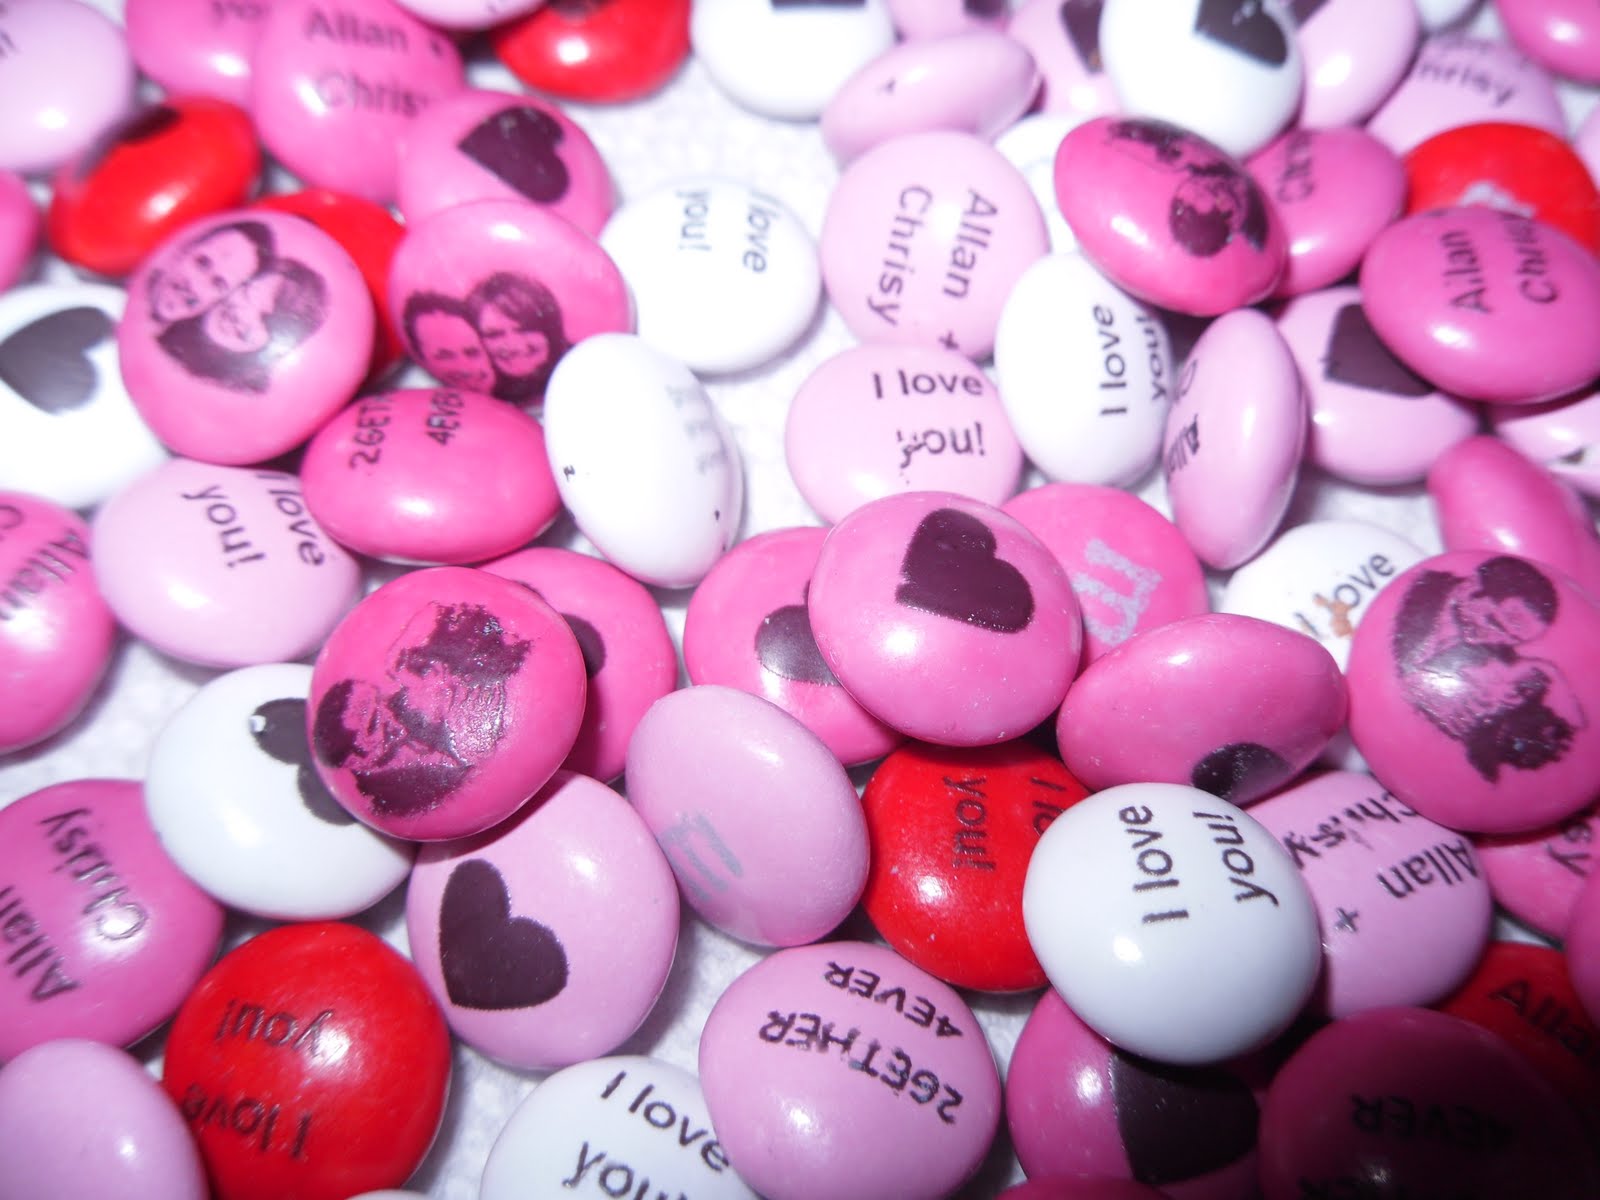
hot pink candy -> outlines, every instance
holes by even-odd
[[[1287,263],[1288,248],[1281,222],[1256,181],[1224,151],[1198,135],[1168,122],[1142,118],[1100,117],[1077,127],[1064,137],[1055,160],[1055,191],[1060,208],[1086,255],[1113,283],[1147,302],[1193,315],[1212,316],[1265,299],[1275,289]]]
[[[307,504],[326,530],[344,546],[375,558],[409,563],[452,564],[476,562],[515,550],[543,532],[561,508],[541,426],[530,416],[485,394],[417,389],[367,395],[341,412],[311,440],[301,466]]]
[[[884,756],[904,738],[871,715],[844,688],[823,659],[812,632],[808,602],[809,585],[828,530],[816,526],[768,530],[739,543],[713,567],[690,596],[683,632],[684,665],[692,683],[733,686],[777,704],[815,733],[846,766],[855,766]]]
[[[562,766],[566,770],[609,782],[623,770],[628,743],[639,720],[654,702],[676,688],[678,671],[677,656],[659,604],[645,587],[609,563],[595,557],[555,547],[532,547],[482,565],[484,570],[529,586],[557,610],[573,631],[582,654],[588,683],[583,718],[578,737]]]
[[[1290,780],[1316,758],[1345,721],[1347,700],[1344,680],[1333,657],[1314,639],[1269,622],[1230,614],[1208,614],[1175,621],[1134,638],[1097,660],[1072,684],[1056,720],[1056,735],[1067,768],[1094,791],[1134,781],[1188,784],[1243,806]]]
[[[1115,488],[1054,482],[1024,491],[1002,506],[1002,510],[1025,525],[1051,550],[1066,571],[1081,608],[1084,625],[1085,667],[1140,633],[1211,610],[1202,566],[1177,529],[1160,512],[1130,493]]]
[[[386,0],[342,0],[336,9],[311,0],[275,0],[257,35],[251,63],[250,111],[265,147],[307,184],[354,194],[384,205],[394,201],[399,143],[412,122],[433,102],[460,92],[465,85],[461,57],[452,40]]]
[[[1600,599],[1600,542],[1587,506],[1569,487],[1504,442],[1481,435],[1462,441],[1441,456],[1429,472],[1428,484],[1445,549],[1498,551],[1538,561],[1556,569],[1592,598]]]
[[[1400,360],[1441,389],[1467,399],[1521,404],[1546,400],[1582,387],[1600,374],[1600,340],[1582,334],[1600,323],[1600,261],[1564,233],[1518,214],[1477,206],[1431,210],[1394,223],[1374,240],[1361,266],[1362,301],[1373,328]]]
[[[380,831],[411,840],[440,840],[473,836],[512,815],[555,773],[577,739],[584,708],[586,677],[579,643],[561,616],[527,586],[471,568],[438,567],[405,574],[369,595],[334,629],[315,662],[307,714],[316,769],[335,798],[355,816]]]
[[[1559,821],[1591,803],[1600,769],[1600,678],[1590,667],[1600,635],[1600,608],[1560,574],[1524,558],[1481,551],[1459,551],[1424,560],[1397,577],[1374,598],[1353,639],[1348,669],[1351,692],[1350,733],[1375,775],[1398,797],[1438,823],[1455,829],[1499,833],[1533,830]]]
[[[0,597],[0,670],[10,702],[0,705],[0,755],[29,746],[63,729],[82,711],[109,664],[115,633],[115,622],[90,570],[90,535],[86,525],[73,511],[24,493],[0,492],[0,580],[7,581]]]
[[[59,1037],[83,1037],[115,1045],[130,1045],[170,1018],[210,963],[222,935],[223,909],[184,875],[163,850],[146,812],[141,786],[132,780],[77,780],[33,792],[0,811],[0,905],[13,958],[0,987],[0,1063],[24,1050]]]
[[[1477,837],[1478,854],[1495,899],[1509,914],[1549,939],[1565,941],[1576,903],[1593,869],[1593,846],[1600,832],[1600,810],[1592,806],[1557,825],[1522,834]]]

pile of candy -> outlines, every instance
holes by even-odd
[[[1600,373],[1600,14],[1570,0],[2,0],[0,14],[0,1193],[234,1200],[566,1195],[1246,1200],[1600,1196],[1600,885],[1587,884],[1600,782],[1600,543],[1593,518]]]

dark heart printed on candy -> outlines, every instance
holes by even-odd
[[[547,204],[560,200],[568,191],[570,178],[566,165],[556,150],[565,133],[555,118],[543,110],[524,105],[501,110],[481,122],[457,144],[464,154],[531,201]]]
[[[547,926],[526,917],[511,917],[509,896],[501,873],[487,860],[470,859],[455,866],[445,886],[440,909],[439,944],[442,971],[449,1000],[458,1007],[494,1011],[535,1007],[557,996],[568,983],[568,960],[560,941]]]
[[[559,613],[573,633],[578,645],[584,663],[586,678],[593,679],[602,670],[606,662],[606,653],[604,641],[598,629],[584,618],[573,614]]]
[[[99,138],[73,167],[73,175],[80,180],[87,179],[96,171],[107,156],[119,146],[150,140],[162,134],[179,123],[182,114],[167,104],[156,104],[134,114]]]
[[[353,824],[355,820],[334,798],[322,782],[313,764],[307,733],[307,702],[298,698],[284,698],[265,702],[256,708],[248,721],[254,739],[264,752],[279,762],[297,767],[296,783],[304,806],[312,815],[330,825],[341,826]]]
[[[1483,560],[1468,577],[1437,570],[1424,571],[1408,584],[1396,615],[1391,644],[1401,691],[1412,708],[1443,733],[1462,743],[1471,767],[1488,782],[1498,782],[1501,767],[1532,771],[1565,757],[1577,733],[1587,728],[1587,717],[1572,687],[1554,661],[1539,655],[1537,643],[1557,617],[1559,592],[1550,578],[1528,561],[1507,555]]]
[[[533,643],[508,633],[497,617],[481,604],[430,605],[413,615],[389,651],[382,678],[344,679],[330,686],[318,703],[312,734],[313,749],[323,765],[350,770],[357,788],[380,814],[411,817],[439,806],[464,782],[474,766],[491,755],[504,733],[507,682],[522,669]]]
[[[1134,1180],[1156,1187],[1199,1178],[1243,1159],[1255,1148],[1259,1111],[1250,1089],[1240,1079],[1222,1069],[1182,1067],[1158,1063],[1115,1049],[1111,1053],[1109,1069],[1117,1125]]]
[[[1398,360],[1380,340],[1371,325],[1361,304],[1350,303],[1339,310],[1332,326],[1324,360],[1324,377],[1332,381],[1398,396],[1417,397],[1431,394],[1433,387]]]
[[[1063,0],[1059,12],[1061,23],[1085,68],[1092,74],[1101,74],[1103,70],[1099,41],[1099,30],[1104,0]]]
[[[1226,745],[1207,754],[1192,770],[1190,783],[1195,787],[1222,799],[1237,803],[1260,797],[1290,778],[1294,772],[1288,762],[1274,751],[1261,744],[1244,742]]]
[[[1303,25],[1325,6],[1330,0],[1290,0],[1290,12],[1297,26]]]
[[[921,520],[908,546],[901,568],[902,580],[895,592],[896,601],[905,606],[1005,634],[1019,632],[1029,626],[1035,606],[1029,583],[1015,566],[997,558],[995,533],[979,519],[955,509],[934,510]]]
[[[110,339],[115,324],[109,315],[96,307],[81,306],[53,312],[32,322],[0,342],[0,380],[38,410],[53,415],[78,409],[93,399],[99,384],[99,374],[89,356],[94,349]]]
[[[1281,66],[1287,61],[1289,48],[1285,31],[1267,10],[1265,0],[1200,0],[1194,28],[1195,32],[1240,54],[1268,66]]]
[[[837,680],[818,649],[810,624],[808,606],[803,604],[778,607],[764,617],[756,632],[754,644],[758,659],[763,668],[784,679],[823,686],[839,686]]]

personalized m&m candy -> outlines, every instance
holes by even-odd
[[[123,13],[130,48],[138,68],[174,96],[195,95],[213,96],[241,106],[249,104],[251,64],[255,43],[271,5],[245,0],[126,0]]]
[[[1525,833],[1476,837],[1479,857],[1495,899],[1511,916],[1549,939],[1563,940],[1577,900],[1593,870],[1598,811],[1592,806],[1555,825]]]
[[[1074,806],[1050,824],[1029,862],[1022,908],[1029,938],[1054,987],[1084,1022],[1122,1049],[1168,1064],[1216,1063],[1264,1045],[1289,1025],[1311,994],[1322,964],[1314,903],[1287,853],[1261,825],[1238,808],[1197,789],[1173,784],[1137,783],[1107,789]]]
[[[698,1080],[689,1072],[670,1063],[635,1055],[618,1055],[569,1066],[549,1076],[515,1109],[490,1151],[481,1186],[480,1200],[521,1200],[535,1187],[552,1193],[594,1187],[606,1194],[635,1195],[641,1187],[647,1195],[679,1193],[716,1200],[755,1200],[755,1195],[731,1166],[711,1124]]]
[[[660,995],[673,960],[680,924],[678,893],[671,869],[639,814],[617,793],[592,779],[561,772],[512,819],[479,836],[424,847],[412,876],[406,901],[407,930],[419,970],[459,1038],[493,1059],[524,1070],[561,1067],[612,1052],[638,1029]]]
[[[1377,1177],[1388,1195],[1441,1193],[1476,1200],[1522,1193],[1563,1200],[1592,1196],[1600,1185],[1592,1144],[1565,1100],[1513,1048],[1492,1033],[1456,1017],[1423,1009],[1389,1008],[1356,1015],[1323,1028],[1296,1051],[1272,1081],[1261,1113],[1261,1183],[1266,1200],[1300,1200],[1309,1193],[1345,1194]]]
[[[908,134],[882,142],[850,163],[829,200],[820,242],[823,276],[829,296],[858,339],[941,346],[980,361],[990,353],[1001,308],[1021,273],[1048,250],[1048,240],[1041,211],[1021,173],[991,145],[969,134],[942,131]]]
[[[162,1081],[195,1135],[216,1200],[343,1199],[360,1191],[402,1185],[421,1161],[439,1129],[451,1070],[449,1031],[412,963],[369,932],[343,923],[316,923],[278,927],[260,934],[219,960],[184,1002],[168,1037]]]
[[[109,664],[116,628],[111,611],[97,588],[90,568],[90,530],[74,512],[24,493],[0,492],[0,661],[0,674],[11,702],[0,707],[0,755],[43,740],[68,725],[84,707]]]
[[[1101,117],[1076,127],[1062,140],[1054,163],[1057,200],[1086,257],[1120,288],[1149,303],[1195,315],[1212,316],[1265,299],[1277,285],[1289,253],[1281,223],[1255,180],[1220,148],[1184,127],[1148,118]]]
[[[149,818],[165,850],[191,879],[231,908],[279,920],[341,919],[367,909],[391,892],[409,873],[416,848],[379,835],[350,816],[325,788],[313,763],[308,734],[307,701],[313,669],[303,664],[266,664],[228,673],[208,683],[162,726],[152,746],[144,789]]]
[[[1440,388],[1462,398],[1520,404],[1550,399],[1590,383],[1600,372],[1600,346],[1573,333],[1600,318],[1600,264],[1592,253],[1558,230],[1516,213],[1471,206],[1432,210],[1394,223],[1374,240],[1362,265],[1362,303],[1375,331],[1404,363]]]
[[[862,796],[872,854],[863,907],[879,931],[906,959],[953,985],[987,991],[1016,991],[1043,985],[1046,976],[1027,940],[1022,917],[1022,892],[1028,861],[1045,828],[1088,792],[1056,759],[1022,740],[998,746],[960,749],[919,745],[898,748],[876,769]]]
[[[561,505],[550,469],[543,430],[533,417],[482,393],[444,389],[409,389],[366,395],[330,420],[309,443],[301,467],[308,505],[330,535],[354,551],[390,561],[437,564],[477,562],[521,547],[544,531]]]
[[[1121,1181],[1062,1192],[1058,1200],[1137,1200],[1148,1195],[1183,1197],[1187,1200],[1233,1200],[1253,1192],[1257,1167],[1258,1102],[1247,1079],[1227,1064],[1180,1067],[1147,1059],[1113,1046],[1086,1025],[1054,989],[1047,989],[1033,1008],[1015,1045],[1006,1084],[1006,1119],[1021,1165],[1040,1184],[1082,1176]],[[1057,1200],[1057,1193],[1043,1190],[1036,1196],[1019,1192],[1019,1200]]]
[[[740,542],[709,571],[690,597],[683,630],[684,663],[692,683],[734,686],[770,701],[800,720],[848,767],[882,757],[903,737],[870,715],[844,688],[819,652],[810,621],[809,586],[827,531],[819,526],[769,530]]]
[[[750,1186],[773,1200],[795,1200],[822,1195],[860,1200],[889,1195],[921,1200],[950,1195],[975,1172],[987,1151],[999,1121],[1002,1094],[991,1051],[968,1006],[955,991],[881,946],[846,941],[777,951],[746,971],[724,991],[706,1021],[699,1052],[700,1077],[711,1117],[730,1160]]]
[[[1252,807],[1251,814],[1278,838],[1300,871],[1316,903],[1322,929],[1324,968],[1315,1007],[1335,1018],[1392,1005],[1434,1004],[1455,989],[1475,966],[1489,937],[1492,906],[1488,883],[1469,838],[1430,821],[1380,787],[1369,775],[1332,771],[1285,790]]]
[[[174,459],[134,481],[101,507],[94,521],[96,579],[105,600],[124,626],[167,654],[190,662],[229,667],[293,660],[313,652],[358,596],[361,572],[354,559],[322,530],[307,508],[296,476],[278,472]]]
[[[21,286],[0,294],[0,417],[7,434],[0,442],[0,488],[26,491],[74,509],[97,505],[167,459],[167,452],[137,411],[123,382],[114,330],[125,309],[125,292],[113,286],[80,282]]]
[[[64,166],[54,177],[46,230],[52,249],[65,260],[103,275],[124,276],[169,235],[192,221],[245,204],[261,170],[261,155],[248,114],[234,105],[218,99],[179,97],[142,109],[113,128],[85,153]]]
[[[222,934],[223,909],[185,876],[163,850],[146,812],[138,782],[100,779],[60,783],[22,797],[0,811],[0,937],[9,946],[0,985],[0,1061],[10,1060],[27,1048],[61,1037],[84,1037],[114,1045],[131,1045],[168,1019],[210,963]]]
[[[803,724],[770,702],[736,688],[703,685],[677,691],[657,701],[639,722],[627,747],[628,797],[663,850],[688,904],[713,926],[752,944],[786,946],[815,942],[841,924],[860,898],[868,872],[868,835],[859,799],[837,758]]]
[[[399,145],[409,127],[433,102],[453,95],[465,86],[460,52],[448,37],[387,0],[341,0],[336,6],[317,0],[274,0],[257,34],[251,62],[250,111],[265,147],[306,184],[345,191],[385,204],[395,199]]]
[[[1600,749],[1593,723],[1600,711],[1600,681],[1582,666],[1600,630],[1600,607],[1559,573],[1527,559],[1493,552],[1461,551],[1426,559],[1394,579],[1375,599],[1356,633],[1350,655],[1350,732],[1377,777],[1397,796],[1433,820],[1456,829],[1496,833],[1532,830],[1560,821],[1592,803]]]
[[[363,278],[350,257],[334,239],[307,221],[279,213],[235,210],[184,226],[149,255],[129,282],[129,302],[116,332],[122,372],[134,404],[159,438],[177,453],[210,462],[237,464],[260,462],[299,445],[350,398],[368,369],[375,319]]]
[[[819,555],[809,594],[810,621],[819,651],[833,674],[869,713],[909,736],[948,745],[994,744],[1022,735],[1054,711],[1077,667],[1083,631],[1077,603],[1060,563],[1026,528],[997,509],[944,492],[914,492],[888,497],[861,507],[832,529]]]
[[[307,713],[317,771],[339,802],[354,815],[383,832],[420,841],[461,838],[487,829],[515,812],[550,778],[572,747],[581,723],[587,681],[578,642],[565,621],[531,589],[506,579],[468,568],[442,567],[405,574],[370,594],[334,629],[316,660]]]

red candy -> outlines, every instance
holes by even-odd
[[[199,218],[242,205],[254,187],[261,171],[261,155],[250,119],[242,109],[219,99],[197,98],[167,100],[132,115],[56,175],[45,228],[51,249],[68,261],[104,275],[126,275],[173,231]]]
[[[310,221],[334,238],[354,261],[372,297],[377,319],[370,378],[379,377],[396,364],[404,355],[403,343],[388,316],[386,300],[390,264],[405,231],[403,225],[384,207],[366,199],[322,188],[309,188],[298,192],[262,197],[255,207],[289,213]]]
[[[552,0],[523,20],[504,25],[491,35],[494,50],[509,69],[531,87],[558,97],[590,102],[621,102],[645,97],[665,84],[689,55],[689,0]]]
[[[180,1107],[198,1142],[217,1200],[340,1200],[370,1190],[400,1187],[422,1160],[437,1133],[450,1074],[450,1039],[442,1015],[411,963],[371,933],[341,922],[284,926],[261,934],[218,961],[187,999],[174,1021],[167,1045],[163,1085]]]
[[[1550,947],[1510,942],[1492,943],[1474,973],[1454,996],[1439,1006],[1444,1012],[1467,1020],[1500,1036],[1587,1116],[1592,1127],[1600,1128],[1600,1030],[1585,1014],[1560,951]]]
[[[1089,794],[1058,760],[1022,741],[977,749],[957,749],[916,744],[894,751],[878,768],[862,794],[871,847],[871,866],[862,905],[890,946],[917,966],[956,986],[992,991],[1017,991],[1044,985],[1046,976],[1029,944],[1022,920],[1022,891],[1029,859],[1041,834],[1063,810]]]
[[[1438,208],[1480,204],[1521,213],[1558,228],[1591,250],[1600,251],[1600,195],[1582,160],[1566,141],[1544,130],[1513,123],[1491,122],[1460,126],[1435,135],[1411,150],[1403,159],[1409,182],[1408,215]]]

